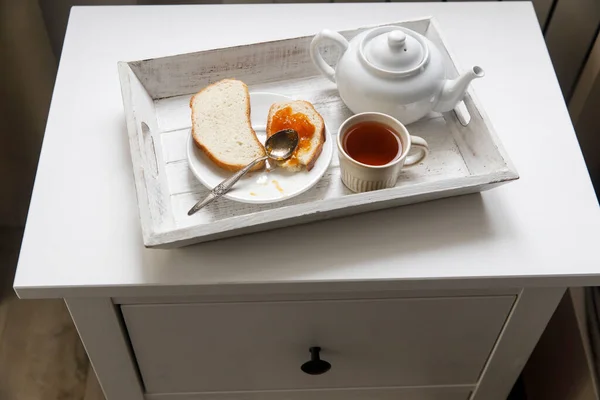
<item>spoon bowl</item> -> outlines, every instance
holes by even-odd
[[[280,161],[290,158],[298,146],[299,138],[298,132],[292,129],[285,129],[275,133],[266,140],[265,145],[265,149],[269,158]]]

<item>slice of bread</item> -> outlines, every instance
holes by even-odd
[[[208,86],[193,96],[190,101],[190,105],[192,112],[192,134],[195,144],[216,164],[220,167],[230,171],[238,171],[257,158],[266,155],[264,147],[259,141],[251,125],[250,112],[250,98],[247,86],[241,80],[225,79]],[[266,163],[262,162],[252,169],[257,170],[263,168]]]
[[[304,166],[308,172],[312,169],[322,150],[324,142],[326,141],[325,126],[322,116],[316,110],[310,102],[301,100],[282,102],[273,104],[269,111],[266,130],[267,137],[271,136],[279,130],[289,128],[298,130],[301,135],[300,141],[297,149],[292,157],[286,161],[276,162],[279,166],[292,171],[300,171]],[[291,122],[287,122],[283,124],[274,122],[274,118],[278,111],[286,108],[290,107],[293,114],[299,113],[307,117],[308,121],[314,128],[314,132],[311,137],[303,137],[298,126]]]

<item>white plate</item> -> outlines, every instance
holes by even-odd
[[[276,168],[268,172],[266,170],[249,173],[239,181],[224,197],[237,201],[247,203],[270,203],[285,200],[301,194],[315,185],[320,179],[328,168],[332,158],[333,150],[333,141],[327,127],[325,127],[326,140],[323,146],[322,152],[311,171],[303,170],[299,172],[292,173],[282,169]],[[230,176],[231,172],[224,170],[217,166],[195,145],[190,133],[187,146],[187,153],[189,165],[196,178],[207,188],[211,189]],[[251,122],[260,142],[264,144],[266,137],[266,122],[270,106],[276,102],[289,101],[294,99],[278,94],[257,92],[250,93],[251,105]]]

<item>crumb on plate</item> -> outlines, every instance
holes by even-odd
[[[278,191],[283,194],[284,192],[283,188],[280,185],[277,180],[272,180],[272,182],[275,186]]]

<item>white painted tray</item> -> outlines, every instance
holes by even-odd
[[[482,108],[471,89],[456,111],[443,114],[435,114],[408,126],[410,133],[427,139],[431,150],[429,157],[420,165],[403,171],[395,188],[357,194],[350,192],[341,182],[336,148],[330,167],[318,184],[298,197],[274,204],[245,204],[222,198],[190,217],[186,210],[208,193],[190,171],[186,156],[186,143],[191,127],[189,102],[191,95],[211,83],[229,77],[243,80],[252,91],[272,92],[311,101],[324,118],[332,134],[336,134],[338,127],[351,113],[343,104],[333,83],[322,77],[311,62],[308,50],[312,36],[226,48],[148,60],[118,63],[144,241],[147,247],[175,247],[237,235],[385,208],[481,191],[519,178]],[[387,24],[404,26],[425,35],[438,46],[447,60],[447,72],[450,78],[458,75],[456,63],[443,40],[436,22],[430,18]],[[324,58],[332,60],[337,58],[335,46],[323,49]],[[348,40],[371,26],[341,32]]]

